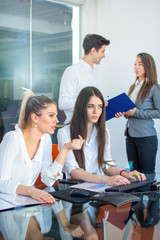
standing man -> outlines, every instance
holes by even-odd
[[[76,99],[79,93],[84,87],[91,86],[96,86],[97,84],[97,76],[95,71],[94,64],[100,64],[101,60],[105,57],[105,50],[106,46],[110,44],[110,41],[99,35],[95,34],[87,34],[84,39],[83,43],[84,53],[84,57],[77,63],[66,68],[64,72],[61,80],[59,98],[59,109],[64,111],[66,116],[65,123],[65,124],[69,123],[72,117],[72,115]]]

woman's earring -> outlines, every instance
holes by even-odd
[[[36,123],[35,128],[37,128],[37,124]]]

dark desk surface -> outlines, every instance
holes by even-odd
[[[93,204],[89,203],[79,206],[75,206],[68,202],[62,201],[56,201],[56,203],[52,205],[39,205],[31,207],[23,207],[12,210],[9,210],[0,212],[0,240],[38,240],[42,239],[47,240],[57,240],[84,239],[97,240],[95,239],[104,240],[133,240],[135,239],[156,240],[160,239],[160,222],[159,224],[160,216],[160,206],[159,202],[160,196],[160,191],[147,192],[144,188],[145,192],[138,192],[137,194],[140,198],[140,202],[134,203],[127,203],[117,208],[110,205],[99,206],[98,204]],[[78,226],[82,226],[81,227],[85,233],[80,238],[74,237],[79,235],[80,232]],[[155,179],[160,182],[160,174],[156,174]],[[71,225],[66,224],[66,215],[69,220]],[[91,213],[91,219],[89,218],[88,211]]]

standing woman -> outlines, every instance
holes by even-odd
[[[156,155],[158,146],[158,143],[156,130],[154,127],[154,123],[153,119],[157,119],[160,118],[160,88],[158,84],[157,78],[157,74],[155,62],[152,56],[146,53],[139,53],[136,58],[135,67],[136,79],[134,83],[130,88],[128,94],[132,101],[136,103],[136,108],[132,109],[124,114],[128,119],[126,126],[126,146],[128,161],[133,163],[133,168],[140,170],[150,171],[154,172],[155,168]]]
[[[110,151],[111,149],[110,136],[109,131],[105,123],[105,104],[104,99],[101,93],[97,88],[93,87],[87,87],[82,89],[77,98],[75,105],[72,119],[71,124],[66,126],[62,128],[58,131],[58,139],[59,149],[61,149],[66,142],[70,141],[75,138],[80,134],[85,141],[82,148],[77,151],[70,151],[66,159],[64,170],[67,178],[70,177],[76,180],[81,180],[89,182],[100,183],[112,185],[117,185],[118,181],[124,184],[128,184],[130,183],[128,179],[134,179],[134,173],[136,173],[139,180],[144,180],[146,179],[144,175],[136,171],[128,173],[124,170],[121,170],[117,168],[112,160]]]
[[[57,107],[55,102],[47,97],[42,95],[40,96],[35,96],[31,91],[27,91],[22,102],[18,125],[15,126],[15,130],[7,133],[4,137],[0,146],[0,192],[11,194],[17,194],[29,196],[41,202],[45,201],[48,203],[54,203],[55,201],[53,197],[48,193],[33,187],[36,180],[40,172],[42,181],[48,186],[52,186],[56,180],[62,176],[61,171],[69,150],[73,150],[80,149],[84,141],[81,137],[65,144],[62,149],[53,164],[51,152],[52,150],[52,142],[49,134],[53,134],[56,128],[56,124],[58,123],[57,114]]]

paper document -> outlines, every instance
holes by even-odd
[[[112,187],[112,186],[105,184],[98,184],[94,183],[84,182],[85,183],[75,184],[77,185],[72,185],[71,187],[80,189],[84,189],[86,190],[100,193],[101,192],[105,192],[105,189],[108,188]]]
[[[0,193],[0,203],[3,203],[1,204],[0,205],[0,210],[3,210],[17,207],[33,205],[42,204],[46,202],[40,202],[27,196],[17,195],[12,195],[8,194]],[[5,207],[6,205],[6,209]]]
[[[7,210],[8,209],[12,209],[16,207],[14,205],[10,203],[5,201],[5,200],[0,199],[0,211]]]
[[[106,108],[106,121],[116,116],[114,115],[119,112],[126,112],[133,108],[137,107],[136,106],[127,95],[126,93],[123,93],[115,97],[108,100],[108,106]]]

